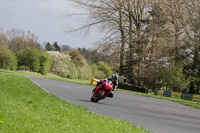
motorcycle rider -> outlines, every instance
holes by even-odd
[[[118,75],[114,73],[113,75],[112,73],[112,77],[108,77],[107,80],[112,82],[113,86],[113,87],[112,92],[111,90],[109,95],[108,93],[108,97],[112,98],[114,96],[114,92],[113,91],[116,90],[118,83]],[[107,79],[102,79],[104,80],[100,80],[100,82],[98,82],[96,86],[93,90],[94,93],[97,87],[107,81],[105,80]]]
[[[118,75],[114,73],[113,75],[112,73],[112,80],[113,84],[113,88],[115,91],[118,85]]]

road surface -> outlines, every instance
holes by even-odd
[[[51,80],[42,79],[34,78],[30,78],[33,82],[39,85],[46,91],[54,94],[61,99],[73,104],[81,105],[86,107],[93,112],[97,114],[129,121],[135,123],[135,124],[143,127],[156,133],[200,133],[200,110],[195,109],[171,102],[152,98],[140,96],[135,94],[132,94],[125,92],[116,91],[114,98],[108,98],[104,100],[100,100],[97,104],[90,101],[91,94],[92,88],[90,87],[83,86],[70,83],[63,82]]]

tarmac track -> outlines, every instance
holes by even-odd
[[[108,98],[104,100],[101,100],[97,103],[90,102],[91,92],[93,88],[69,83],[51,80],[32,78],[29,77],[30,80],[40,86],[46,91],[55,95],[61,99],[70,103],[84,106],[93,112],[97,114],[129,121],[135,123],[135,124],[143,127],[156,133],[200,133],[200,110],[187,107],[182,105],[167,101],[146,97],[141,96],[134,94],[127,93],[125,92],[115,91],[115,96],[112,98]]]

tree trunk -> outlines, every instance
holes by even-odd
[[[133,83],[133,65],[132,61],[133,57],[133,51],[134,53],[133,48],[133,36],[132,32],[133,24],[131,13],[131,7],[130,2],[128,2],[128,6],[129,18],[129,34],[128,32],[129,36],[129,52],[128,67],[128,77],[130,82]]]
[[[123,24],[122,15],[122,1],[120,1],[119,14],[119,24],[121,36],[121,41],[120,56],[120,71],[119,75],[121,76],[124,75],[124,71],[125,59],[125,54],[124,56],[125,50],[125,36]]]

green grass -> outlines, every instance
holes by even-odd
[[[0,72],[11,73],[11,74],[15,74],[19,75],[32,77],[39,78],[54,80],[62,81],[67,82],[74,83],[76,84],[89,86],[94,87],[94,85],[90,85],[89,83],[91,82],[89,80],[85,80],[73,79],[64,78],[50,74],[48,75],[43,75],[38,73],[25,71],[12,71],[0,69]]]
[[[60,133],[64,132],[71,133],[103,133],[101,132],[110,133],[138,133],[149,132],[141,128],[137,127],[132,124],[128,122],[110,118],[99,116],[89,111],[85,108],[80,106],[70,104],[61,100],[55,96],[49,93],[47,93],[26,78],[19,76],[4,74],[0,74],[0,132],[4,133],[17,132],[21,133],[25,132],[30,133],[28,132],[55,133]]]

